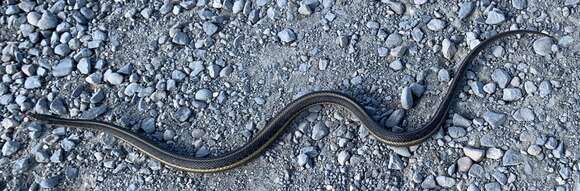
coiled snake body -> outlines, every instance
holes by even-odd
[[[397,146],[408,146],[421,143],[439,129],[442,123],[446,118],[449,106],[453,98],[453,92],[457,89],[458,83],[466,68],[486,46],[497,40],[511,35],[528,33],[551,37],[549,35],[535,31],[525,30],[514,30],[495,35],[482,42],[473,49],[460,64],[445,96],[437,109],[426,125],[400,133],[396,133],[384,128],[372,119],[362,106],[350,97],[340,92],[328,91],[320,91],[307,94],[292,102],[270,120],[266,125],[251,141],[239,148],[221,156],[205,158],[188,157],[169,152],[150,142],[143,136],[121,127],[108,123],[92,120],[68,119],[42,114],[28,114],[31,118],[51,124],[76,128],[82,128],[103,131],[123,140],[149,156],[175,168],[187,171],[205,173],[222,171],[234,168],[248,162],[263,153],[284,131],[299,114],[310,106],[318,104],[331,104],[341,106],[352,112],[377,140],[388,145]]]

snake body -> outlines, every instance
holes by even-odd
[[[322,104],[328,104],[337,105],[347,109],[354,114],[376,139],[388,145],[397,146],[408,146],[418,144],[428,138],[439,129],[442,123],[446,118],[448,110],[459,81],[465,70],[467,65],[472,62],[481,51],[491,43],[499,39],[517,34],[529,33],[545,36],[550,36],[541,32],[526,30],[515,30],[498,34],[487,39],[475,47],[460,64],[445,96],[433,115],[424,126],[397,133],[385,128],[370,117],[363,107],[351,97],[342,93],[333,91],[319,91],[307,94],[293,101],[270,120],[256,136],[246,144],[235,150],[217,157],[199,158],[180,155],[165,150],[153,143],[143,136],[128,129],[113,124],[92,120],[60,118],[52,115],[36,114],[28,114],[31,118],[54,125],[103,131],[123,140],[149,156],[158,160],[169,166],[186,171],[204,173],[224,171],[242,165],[255,158],[265,151],[273,142],[279,138],[297,116],[306,109],[313,105]]]

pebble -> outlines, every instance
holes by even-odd
[[[468,157],[461,157],[461,158],[457,160],[457,165],[459,173],[460,172],[467,172],[471,167],[473,163],[473,161]]]
[[[60,181],[60,177],[58,176],[50,176],[52,177],[43,178],[40,182],[39,184],[41,188],[46,189],[50,189],[54,188],[58,185]]]
[[[541,154],[542,150],[543,149],[539,146],[535,144],[530,145],[527,149],[527,153],[533,156],[537,156]]]
[[[307,155],[303,153],[300,153],[297,157],[297,162],[298,166],[305,166],[309,161],[309,159]]]
[[[513,7],[516,9],[521,10],[525,9],[527,6],[527,0],[512,0],[511,2]]]
[[[89,58],[82,58],[78,61],[77,66],[76,66],[80,73],[85,74],[90,74],[91,70],[91,66]]]
[[[484,185],[485,191],[501,191],[502,189],[501,190],[501,185],[499,183],[495,182],[490,182],[492,183],[487,183]]]
[[[433,189],[437,188],[437,183],[436,185],[435,177],[432,175],[430,175],[426,177],[421,184],[421,187],[424,189]]]
[[[298,8],[298,12],[303,15],[311,15],[319,5],[320,4],[319,0],[302,0],[300,3],[300,7]]]
[[[43,30],[55,29],[59,23],[59,20],[57,16],[47,11],[43,13],[40,19],[36,24],[36,26]]]
[[[498,127],[504,124],[506,120],[507,119],[505,114],[501,113],[491,112],[487,111],[489,112],[485,112],[483,116],[484,120],[488,123],[494,128]]]
[[[459,5],[458,18],[460,19],[464,19],[470,16],[472,13],[475,7],[475,3],[472,1],[465,1]]]
[[[389,159],[388,168],[394,170],[402,170],[404,168],[404,164],[401,158],[396,154],[389,154]]]
[[[389,68],[390,68],[396,71],[399,71],[403,69],[403,65],[400,59],[396,59],[396,60],[392,62],[389,64]]]
[[[198,100],[208,102],[213,98],[212,93],[210,90],[206,89],[199,89],[195,94],[195,99]]]
[[[465,136],[467,133],[465,129],[461,127],[452,126],[448,128],[448,132],[449,136],[455,139],[458,138]]]
[[[31,77],[27,77],[24,84],[24,88],[27,89],[34,89],[38,88],[42,86],[42,84],[39,76],[29,76]]]
[[[219,29],[219,27],[215,24],[211,22],[204,22],[202,25],[202,27],[204,31],[207,34],[205,35],[211,36],[216,33]]]
[[[533,111],[531,109],[527,108],[521,108],[517,110],[516,110],[513,115],[512,115],[515,120],[520,121],[532,121],[535,119],[535,115]]]
[[[277,35],[283,43],[290,43],[296,40],[296,35],[292,29],[289,29],[287,28],[277,33]]]
[[[506,88],[504,89],[503,90],[503,95],[502,100],[507,101],[515,101],[519,100],[524,96],[519,88]]]
[[[539,86],[539,94],[541,97],[545,97],[551,94],[552,90],[552,84],[548,81],[542,81]]]
[[[385,122],[385,126],[390,127],[394,127],[400,124],[402,121],[405,115],[405,110],[401,109],[397,109],[392,113],[390,115]]]
[[[340,165],[345,165],[346,163],[350,158],[350,154],[346,151],[342,150],[344,151],[340,151],[337,155],[337,160]]]
[[[457,49],[454,43],[448,39],[447,38],[442,41],[442,47],[441,51],[444,57],[450,60],[451,60],[457,51]]]
[[[51,112],[52,112],[59,115],[64,115],[67,113],[67,109],[65,105],[64,99],[62,97],[58,97],[51,102],[49,106]]]
[[[524,90],[525,90],[527,94],[532,94],[536,92],[538,88],[537,87],[534,83],[530,81],[526,81],[525,83],[524,81]]]
[[[192,113],[190,108],[186,107],[181,107],[175,112],[174,117],[176,119],[181,122],[184,122],[188,120]]]
[[[54,53],[58,55],[63,56],[63,57],[68,55],[71,51],[71,50],[67,44],[61,44],[57,45],[54,49]]]
[[[485,21],[486,24],[492,25],[496,25],[501,23],[505,21],[506,19],[503,13],[499,12],[501,11],[497,9],[492,9],[487,13],[487,17]]]
[[[408,87],[404,87],[401,94],[401,104],[403,109],[407,109],[407,110],[412,108],[414,104],[413,100],[412,93],[411,89]]]
[[[453,187],[456,183],[456,180],[454,178],[445,176],[437,176],[435,179],[438,185],[445,188],[449,188]]]
[[[166,129],[168,130],[165,130],[163,134],[163,138],[165,141],[169,141],[173,140],[173,139],[176,135],[175,131],[170,129]]]
[[[398,33],[391,33],[387,38],[385,41],[384,45],[388,48],[391,48],[389,49],[399,46],[403,41],[402,36]]]
[[[470,158],[470,159],[476,162],[478,162],[482,161],[485,154],[485,150],[477,148],[466,146],[467,147],[463,147],[463,151],[465,155],[466,156]]]
[[[56,77],[63,77],[68,75],[72,72],[73,68],[74,61],[73,60],[69,58],[65,58],[65,59],[60,60],[58,64],[52,67],[52,75]]]
[[[543,37],[534,41],[533,45],[533,49],[536,54],[543,56],[548,56],[552,53],[552,49],[551,48],[554,42],[553,42],[552,38],[548,37]]]
[[[329,128],[322,122],[317,122],[312,128],[312,134],[311,138],[314,140],[320,140],[325,137],[329,134]]]
[[[6,141],[2,147],[2,156],[10,156],[15,153],[21,148],[21,144],[19,142],[13,141]]]
[[[469,120],[466,118],[456,113],[455,113],[452,118],[452,121],[453,125],[461,127],[470,127],[472,123],[471,120]]]
[[[438,72],[438,77],[439,81],[446,82],[450,81],[450,76],[449,72],[445,69],[440,69]]]
[[[13,174],[20,173],[22,173],[29,170],[32,166],[32,158],[29,156],[25,156],[25,157],[15,160],[12,166],[12,168]]]
[[[123,76],[121,74],[114,72],[110,71],[112,70],[107,70],[104,74],[104,76],[103,76],[105,80],[106,81],[113,85],[121,85],[123,82]]]
[[[511,80],[511,76],[505,70],[501,69],[495,69],[491,77],[493,81],[497,83],[500,88],[506,88],[508,84]]]
[[[503,155],[503,151],[500,149],[493,147],[491,147],[487,149],[486,154],[486,158],[497,160],[501,158]]]
[[[189,36],[185,33],[180,31],[177,31],[173,37],[172,40],[173,43],[180,45],[185,45],[189,44],[191,40]]]
[[[482,166],[478,164],[473,164],[469,170],[468,173],[469,176],[472,177],[478,178],[483,177],[485,172]]]
[[[512,149],[508,149],[510,150],[506,151],[503,157],[502,162],[502,166],[513,166],[521,164],[521,161],[519,152]]]
[[[428,22],[427,27],[428,29],[432,31],[439,31],[443,30],[446,26],[446,22],[442,20],[438,19],[432,19]]]
[[[145,118],[141,123],[141,129],[142,129],[147,133],[153,133],[155,130],[155,119],[153,118]]]

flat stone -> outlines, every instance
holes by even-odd
[[[112,70],[107,70],[104,74],[104,79],[108,82],[113,85],[119,85],[123,83],[123,76],[121,74],[114,72],[110,71]]]
[[[402,120],[405,115],[405,110],[401,109],[397,109],[389,116],[385,122],[385,126],[389,127],[393,127],[399,125],[402,121]]]
[[[506,120],[507,119],[505,114],[501,113],[489,112],[485,112],[483,116],[484,120],[488,123],[494,128],[498,127],[504,124]]]
[[[191,39],[186,33],[179,31],[177,31],[173,37],[172,40],[173,43],[180,45],[188,45],[190,43]]]
[[[31,77],[27,77],[24,84],[24,88],[27,89],[34,89],[38,88],[42,86],[42,84],[39,76],[29,76]]]
[[[520,153],[517,151],[512,149],[508,149],[510,150],[506,151],[503,157],[502,162],[502,166],[515,166],[521,164]]]
[[[479,162],[483,160],[485,154],[485,150],[477,148],[466,146],[462,148],[464,149],[463,150],[464,154],[472,160],[476,162]]]
[[[521,10],[525,9],[527,6],[527,0],[512,0],[511,2],[513,7],[516,9]]]
[[[448,132],[449,136],[455,139],[458,138],[465,136],[467,133],[465,129],[461,127],[452,126],[448,128]]]
[[[192,110],[187,107],[180,107],[174,114],[174,118],[181,122],[184,122],[188,120],[192,113],[191,111]]]
[[[503,155],[503,151],[500,149],[493,147],[491,147],[487,149],[486,154],[486,158],[497,160],[501,158]]]
[[[154,132],[156,127],[155,120],[154,118],[145,118],[141,123],[141,129],[142,129],[147,133],[152,133]]]
[[[65,59],[60,60],[58,64],[52,67],[52,72],[53,76],[58,77],[63,77],[68,75],[72,72],[73,68],[74,62],[73,60],[69,58],[65,58]]]
[[[78,62],[77,66],[76,66],[80,73],[85,74],[90,74],[91,70],[91,66],[90,59],[88,58],[81,58]]]
[[[388,168],[394,170],[402,170],[404,168],[404,164],[400,157],[398,155],[394,154],[389,154],[389,159]]]
[[[56,187],[60,182],[60,177],[58,176],[51,176],[53,177],[48,177],[44,178],[40,181],[39,186],[44,189],[51,189]]]
[[[10,156],[17,152],[21,147],[21,144],[19,142],[13,141],[6,141],[2,147],[2,156],[6,156],[4,157]]]
[[[41,17],[38,21],[36,26],[43,30],[55,29],[59,23],[59,20],[57,16],[47,11],[43,13]]]
[[[458,158],[457,163],[458,171],[461,172],[466,172],[470,169],[473,162],[469,157],[463,157],[459,159]]]
[[[464,19],[470,16],[472,13],[475,7],[475,3],[471,1],[467,1],[465,2],[464,2],[459,5],[458,18],[460,19]]]
[[[535,119],[535,115],[533,111],[531,109],[527,108],[523,108],[516,110],[513,115],[512,115],[515,120],[520,121],[532,121]]]
[[[195,94],[195,99],[197,100],[209,102],[213,98],[212,93],[210,90],[206,89],[199,89]]]
[[[296,40],[296,35],[292,29],[289,29],[287,28],[277,33],[277,35],[283,43],[290,43]]]
[[[318,141],[325,137],[329,134],[329,128],[322,122],[317,122],[312,128],[312,134],[311,138]]]
[[[501,190],[501,185],[499,183],[495,182],[490,182],[492,183],[487,183],[484,185],[485,191],[501,191],[502,189]]]
[[[452,118],[452,121],[453,125],[461,127],[470,127],[472,123],[471,120],[468,119],[456,113],[455,113]]]
[[[444,57],[450,60],[452,59],[457,51],[457,49],[454,43],[448,39],[446,37],[442,42],[442,47],[441,51]]]
[[[219,27],[215,24],[211,22],[207,22],[207,21],[203,23],[202,26],[203,29],[206,34],[206,35],[211,36],[215,34],[219,29]]]
[[[344,151],[340,151],[337,156],[337,160],[340,165],[345,165],[346,163],[350,158],[350,154],[346,151],[342,150]]]
[[[554,42],[553,42],[552,38],[548,37],[543,37],[536,40],[534,41],[533,46],[532,44],[535,53],[542,56],[547,56],[551,54],[552,53],[552,49],[551,48]]]
[[[409,87],[405,87],[402,91],[401,96],[401,104],[404,110],[405,109],[410,109],[412,108],[414,104],[413,100],[412,93],[411,89]]]
[[[428,29],[434,31],[439,31],[443,30],[446,26],[446,22],[442,20],[438,19],[432,19],[428,22],[427,27]]]
[[[423,180],[421,184],[421,188],[426,189],[433,189],[438,188],[437,183],[436,185],[435,177],[432,175],[427,176],[424,180]]]
[[[454,186],[456,184],[456,180],[454,178],[445,176],[437,176],[436,179],[437,184],[441,186],[442,187],[446,188],[450,188]]]
[[[506,88],[510,81],[511,81],[511,77],[509,74],[509,73],[502,69],[495,69],[491,77],[493,81],[497,83],[500,88]]]
[[[499,24],[505,21],[506,19],[503,13],[496,9],[493,9],[487,13],[487,17],[485,21],[486,24],[495,25]]]
[[[541,97],[545,97],[551,94],[553,87],[552,89],[552,84],[548,81],[545,80],[541,82],[539,86],[539,94]]]
[[[63,57],[68,55],[71,51],[71,50],[67,44],[61,44],[57,45],[54,49],[54,53],[58,55],[63,56]]]
[[[505,88],[504,90],[503,88],[503,93],[502,100],[507,101],[515,101],[519,100],[523,97],[523,93],[522,92],[519,88]]]

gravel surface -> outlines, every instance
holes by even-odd
[[[0,190],[7,190],[325,190],[415,190],[436,189],[459,190],[580,190],[580,71],[580,4],[578,0],[443,1],[427,0],[129,0],[102,1],[82,0],[4,0],[0,4],[0,123]],[[415,128],[427,122],[445,93],[457,65],[476,44],[497,33],[515,29],[539,30],[554,35],[557,39],[523,36],[506,39],[492,45],[468,68],[445,123],[439,132],[422,144],[406,148],[390,147],[374,139],[355,117],[344,109],[325,105],[311,108],[295,121],[286,134],[261,156],[246,165],[227,172],[212,174],[187,173],[167,167],[110,135],[94,131],[47,126],[28,120],[22,113],[29,112],[44,113],[74,118],[95,119],[112,122],[144,135],[170,151],[197,157],[216,156],[235,149],[250,140],[273,115],[299,96],[315,90],[337,90],[353,96],[381,123],[396,133]]]

